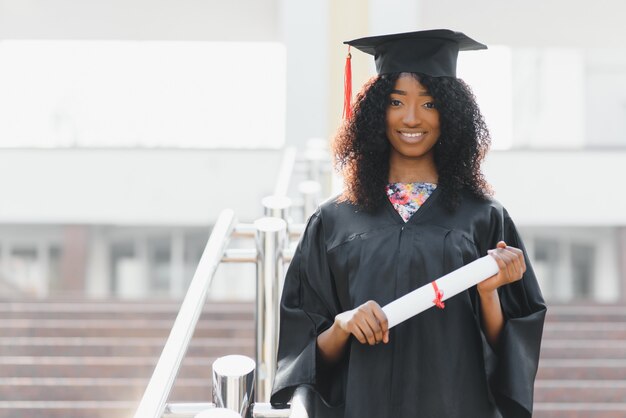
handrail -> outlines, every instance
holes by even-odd
[[[166,403],[202,311],[213,276],[223,256],[235,224],[235,216],[233,210],[224,210],[220,214],[210,236],[171,331],[158,362],[134,416],[136,418],[161,418],[164,412]]]

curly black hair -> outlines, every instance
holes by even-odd
[[[452,211],[458,206],[461,192],[464,188],[479,198],[485,198],[493,192],[482,173],[480,166],[490,146],[490,135],[471,89],[464,81],[451,77],[433,77],[422,74],[410,73],[430,92],[440,116],[440,137],[434,148],[434,159],[438,174],[438,184],[447,208]],[[390,95],[401,72],[374,76],[363,88],[356,98],[352,117],[344,122],[333,142],[333,150],[336,166],[344,176],[347,188],[341,197],[367,211],[374,211],[381,206],[386,198],[385,191],[389,173],[390,144],[386,135],[386,114]]]

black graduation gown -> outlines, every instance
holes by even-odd
[[[352,337],[345,355],[338,364],[326,365],[317,352],[316,337],[330,326],[337,314],[352,309],[369,300],[374,300],[382,306],[419,287],[486,254],[501,240],[526,252],[514,224],[505,209],[494,199],[480,199],[464,192],[458,210],[449,213],[444,207],[437,188],[406,224],[389,202],[375,213],[360,212],[354,205],[334,199],[323,204],[309,220],[286,276],[281,302],[280,336],[278,352],[278,367],[273,387],[271,402],[275,404],[288,403],[297,385],[310,384],[329,405],[343,405],[345,417],[494,418],[530,417],[532,412],[534,379],[537,371],[541,337],[546,308],[531,265],[526,257],[527,269],[522,280],[500,288],[499,293],[506,323],[502,332],[497,354],[489,345],[480,325],[480,302],[475,286],[447,300],[443,310],[434,307],[391,329],[389,343],[372,346],[362,344]]]

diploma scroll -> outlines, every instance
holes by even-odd
[[[442,300],[448,299],[458,294],[484,280],[498,273],[499,268],[495,259],[491,256],[487,255],[472,262],[436,280],[437,287],[443,292]],[[429,283],[405,295],[386,305],[382,309],[386,314],[388,321],[388,326],[391,328],[408,319],[426,310],[434,305],[434,301],[436,297],[432,283]]]

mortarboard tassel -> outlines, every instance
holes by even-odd
[[[352,79],[351,64],[351,60],[350,45],[348,48],[348,53],[346,59],[344,75],[344,95],[343,118],[345,120],[349,120],[352,115],[351,103],[352,95]]]
[[[437,284],[436,281],[432,281],[434,282],[431,282],[433,289],[435,293],[435,298],[432,303],[440,309],[444,309],[445,308],[445,304],[443,301],[443,295],[444,297],[443,291],[439,289]]]

